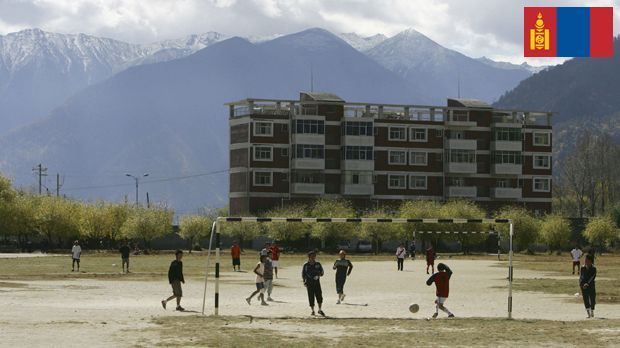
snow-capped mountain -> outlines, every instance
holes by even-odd
[[[387,68],[415,84],[422,85],[431,95],[433,103],[444,103],[447,96],[458,96],[460,87],[460,96],[479,99],[489,102],[495,101],[504,93],[513,88],[522,80],[530,76],[531,72],[523,70],[511,70],[499,68],[484,63],[442,46],[413,29],[408,29],[384,41],[364,53]]]
[[[46,32],[39,29],[28,29],[0,37],[0,130],[0,134],[48,115],[54,108],[59,106],[70,96],[87,86],[103,80],[128,67],[148,63],[160,62],[184,57],[225,38],[222,34],[211,32],[199,35],[193,35],[180,39],[163,41],[145,45],[132,44],[111,39],[81,34],[62,34]]]
[[[534,66],[530,65],[526,62],[520,64],[515,64],[508,62],[500,61],[496,61],[484,56],[479,58],[476,58],[477,60],[488,65],[502,69],[513,70],[523,70],[531,72],[533,74],[541,71],[547,68],[549,66]]]
[[[340,33],[338,36],[350,45],[359,51],[363,52],[368,50],[374,47],[387,39],[387,36],[380,34],[376,34],[372,36],[364,37],[359,35],[355,33]]]

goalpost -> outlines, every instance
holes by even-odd
[[[438,224],[450,223],[453,224],[509,224],[509,250],[508,254],[509,258],[508,275],[508,294],[507,315],[508,319],[512,319],[512,294],[513,272],[513,244],[514,224],[511,219],[463,219],[459,218],[447,219],[407,218],[311,218],[263,217],[218,217],[212,226],[207,257],[202,309],[202,313],[204,316],[205,310],[208,277],[213,239],[215,236],[215,278],[214,301],[214,315],[219,316],[219,284],[221,249],[220,238],[221,224],[225,222],[251,222],[255,223],[270,222],[282,222],[333,223],[413,223]],[[444,233],[442,232],[432,232],[435,233]]]

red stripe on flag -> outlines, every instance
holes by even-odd
[[[556,17],[556,7],[524,7],[524,57],[554,57],[557,53],[557,40]],[[541,22],[537,22],[539,19],[537,14],[541,14]],[[542,25],[537,27],[537,23]],[[536,46],[537,40],[540,40]]]
[[[592,7],[590,10],[590,57],[613,57],[613,7]]]

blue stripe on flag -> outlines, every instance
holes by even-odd
[[[588,57],[590,54],[590,9],[586,7],[557,7],[557,57]]]

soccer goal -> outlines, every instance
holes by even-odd
[[[219,286],[221,251],[220,236],[221,224],[228,222],[255,223],[274,222],[287,223],[294,222],[317,223],[389,223],[410,224],[414,223],[435,224],[509,224],[509,246],[508,257],[509,261],[508,270],[508,294],[507,315],[508,319],[512,319],[512,294],[513,272],[513,243],[514,225],[512,219],[463,219],[459,218],[447,219],[411,218],[301,218],[279,217],[218,217],[212,226],[208,251],[203,298],[202,313],[204,316],[207,291],[207,284],[213,244],[213,240],[215,237],[215,258],[214,315],[219,315]],[[456,232],[426,231],[424,232],[417,232],[428,234],[435,233],[439,234],[444,233],[472,233],[470,232]]]

